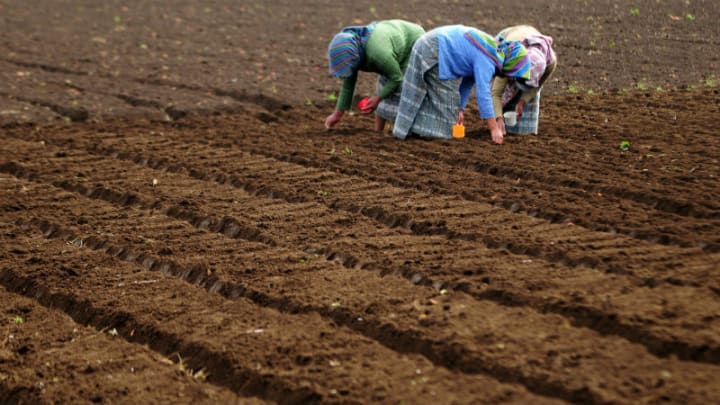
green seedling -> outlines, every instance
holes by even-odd
[[[648,85],[643,81],[641,81],[636,84],[636,87],[638,90],[645,91],[648,89]]]
[[[21,316],[18,315],[13,318],[13,322],[16,324],[20,324],[24,323],[24,320],[22,316]]]
[[[630,11],[630,15],[633,16],[637,16],[641,13],[640,12],[639,8],[632,8]]]
[[[571,94],[576,94],[580,92],[580,90],[579,88],[575,83],[568,85],[567,91]]]
[[[337,96],[334,92],[327,95],[326,100],[332,102],[338,101],[337,100]]]
[[[620,150],[625,151],[629,150],[630,144],[630,142],[626,140],[622,140],[624,141],[621,141],[619,146]]]
[[[705,86],[713,88],[716,86],[716,82],[714,76],[711,76],[705,80]]]
[[[685,15],[685,19],[688,21],[693,21],[695,20],[695,16],[691,14],[689,14],[689,13]]]
[[[312,100],[310,98],[306,98],[305,104],[309,106],[312,106],[313,104]]]
[[[351,156],[353,153],[350,147],[346,146],[343,150],[342,153],[348,156]]]

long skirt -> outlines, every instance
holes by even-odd
[[[414,45],[403,81],[397,115],[393,131],[394,136],[400,139],[404,139],[411,133],[424,137],[437,138],[452,138],[452,126],[456,123],[460,105],[459,83],[455,80],[439,80],[438,51],[438,41],[436,33],[430,32],[422,36]]]
[[[394,122],[397,116],[400,99],[401,87],[399,87],[389,96],[381,101],[375,111],[376,115],[386,120]],[[376,85],[376,94],[379,94],[388,80],[387,76],[380,75],[377,80]]]
[[[512,126],[506,126],[507,133],[512,134],[532,134],[537,135],[538,133],[540,110],[540,103],[541,91],[537,91],[539,92],[528,102],[524,105],[523,110],[522,117],[518,119],[516,125]],[[517,99],[513,99],[503,107],[503,111],[514,111],[517,103]]]

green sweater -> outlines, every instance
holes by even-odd
[[[407,65],[412,48],[417,39],[424,34],[424,30],[421,26],[402,20],[385,20],[377,23],[366,44],[365,55],[357,70],[362,71],[379,73],[389,79],[381,90],[378,96],[383,99],[393,94],[402,83],[404,71]],[[336,105],[336,110],[350,110],[359,71],[354,71],[353,75],[343,80],[342,87]]]

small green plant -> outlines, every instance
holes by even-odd
[[[705,86],[708,87],[714,88],[716,85],[716,81],[714,76],[709,76],[705,81]]]
[[[641,13],[640,12],[639,8],[634,8],[630,9],[630,15],[633,16],[637,16]]]
[[[332,102],[338,101],[337,100],[337,95],[333,92],[328,95],[327,94],[326,100]]]
[[[312,107],[313,103],[311,99],[306,97],[305,104]]]
[[[342,153],[345,155],[350,156],[353,154],[353,153],[351,148],[347,146],[343,149]]]
[[[630,142],[626,140],[622,140],[619,146],[620,150],[625,151],[629,150],[630,144]]]
[[[688,21],[693,21],[695,20],[695,16],[689,13],[688,12],[685,16],[685,19]]]
[[[574,83],[573,83],[569,85],[568,84],[567,92],[571,94],[576,94],[580,92],[580,90],[578,86]]]
[[[648,89],[648,85],[642,80],[636,84],[636,88],[641,91],[645,91]]]
[[[657,87],[656,85],[655,91],[658,92],[663,92],[664,90],[662,86],[658,85]]]
[[[614,40],[610,40],[609,44],[609,48],[612,49],[614,49],[616,46],[616,42]]]
[[[595,93],[592,89],[588,89],[587,92],[588,95],[594,95]]]
[[[24,320],[22,316],[21,316],[18,315],[13,318],[13,322],[16,324],[20,324],[24,323]]]

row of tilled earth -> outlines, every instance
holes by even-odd
[[[717,140],[709,136],[677,148],[677,128],[692,124],[691,111],[673,108],[694,98],[692,94],[630,97],[611,105],[630,111],[657,102],[673,112],[647,121],[653,131],[634,135],[630,151],[619,151],[615,139],[627,130],[618,123],[592,124],[618,112],[580,100],[557,100],[558,109],[547,109],[548,137],[511,138],[503,149],[491,146],[482,132],[454,142],[395,141],[387,134],[369,134],[365,117],[349,117],[344,129],[332,134],[313,129],[318,118],[312,111],[278,111],[222,117],[200,117],[172,123],[118,123],[52,128],[24,126],[5,129],[0,164],[2,245],[0,267],[4,315],[0,348],[0,395],[19,401],[133,400],[152,391],[158,401],[188,402],[459,403],[633,403],[642,402],[705,403],[720,398],[720,364],[718,258]],[[68,384],[87,388],[68,390]]]

